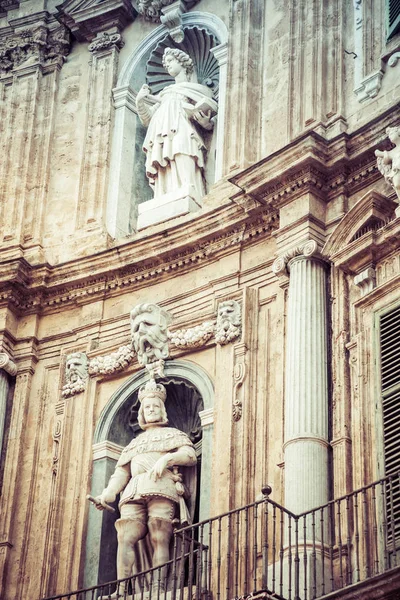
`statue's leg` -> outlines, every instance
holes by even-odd
[[[205,193],[205,189],[203,173],[203,169],[199,167],[194,157],[183,154],[178,154],[174,156],[174,161],[177,174],[176,178],[178,179],[180,187],[189,185],[192,186],[194,198],[200,203]]]
[[[129,503],[121,506],[121,517],[115,524],[117,531],[118,540],[117,563],[117,578],[122,579],[133,575],[138,572],[136,561],[135,546],[137,542],[145,537],[148,531],[146,522],[147,516],[146,508],[143,504],[137,503]]]
[[[153,567],[161,566],[170,560],[170,543],[173,531],[172,521],[174,517],[176,506],[174,502],[164,498],[155,498],[148,501],[148,512],[149,516],[148,525],[150,538],[153,549]],[[162,590],[165,586],[168,568],[163,568],[154,573],[154,582],[155,586],[161,585]]]

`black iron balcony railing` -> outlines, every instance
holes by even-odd
[[[116,581],[86,589],[55,596],[46,600],[89,600],[117,598],[129,600],[226,600],[242,597],[261,590],[284,600],[313,600],[329,593],[372,578],[396,567],[400,558],[400,473],[396,473],[319,507],[299,515],[295,515],[269,498],[270,488],[263,489],[264,499],[174,532],[172,558],[168,563],[123,580]]]

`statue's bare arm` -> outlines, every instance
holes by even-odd
[[[194,466],[197,462],[196,454],[194,448],[190,446],[182,446],[182,447],[172,452],[168,452],[159,458],[152,469],[150,470],[149,475],[154,481],[161,477],[164,470],[169,467],[176,466]]]

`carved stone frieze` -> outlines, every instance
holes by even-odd
[[[86,354],[82,352],[75,352],[67,356],[65,371],[65,379],[66,381],[62,389],[62,396],[67,397],[75,395],[84,391],[86,387],[88,376],[88,363]]]
[[[135,355],[135,354],[131,345],[123,345],[116,351],[104,356],[98,356],[90,360],[88,369],[89,375],[93,376],[102,375],[110,375],[123,370],[131,363]]]
[[[168,337],[171,344],[178,348],[188,348],[199,347],[203,345],[214,335],[215,323],[214,321],[205,321],[205,322],[197,326],[185,329],[178,329],[172,332],[168,331]]]
[[[234,300],[225,300],[218,305],[215,339],[217,344],[224,345],[238,338],[241,334],[241,308],[239,303]]]
[[[168,312],[164,310],[155,304],[146,303],[137,305],[131,312],[131,326],[132,342],[136,352],[140,364],[144,366],[151,363],[168,358],[169,354],[168,341],[168,326],[171,321],[171,317]]]
[[[69,52],[70,48],[70,36],[68,31],[65,27],[60,26],[55,29],[49,29],[46,25],[41,25],[37,27],[27,28],[6,36],[0,39],[0,74],[4,74],[18,67],[38,64],[42,67],[55,66],[61,66]]]
[[[103,261],[98,263],[93,274],[93,264],[86,266],[83,258],[76,262],[76,268],[69,269],[67,273],[58,267],[50,272],[47,266],[32,267],[21,262],[18,258],[8,263],[7,268],[8,283],[0,291],[0,303],[10,303],[15,309],[24,313],[34,313],[39,310],[50,312],[58,310],[58,306],[75,305],[85,301],[89,296],[93,298],[114,295],[119,290],[134,289],[143,285],[144,281],[154,281],[170,276],[171,272],[185,272],[190,270],[196,265],[204,263],[229,250],[248,242],[255,238],[259,240],[269,236],[279,225],[279,218],[276,212],[267,209],[252,220],[246,214],[235,215],[235,219],[246,219],[246,223],[234,223],[221,234],[215,231],[213,237],[209,237],[211,227],[209,215],[204,222],[204,233],[208,239],[195,239],[189,244],[183,247],[179,244],[171,251],[165,252],[165,241],[157,236],[146,239],[143,245],[133,243],[126,247],[125,258],[126,267],[121,268],[118,248],[110,250],[107,259],[107,270]],[[219,227],[220,215],[216,214],[215,225]],[[41,284],[45,280],[51,284],[46,288]],[[81,277],[83,272],[87,272],[87,276],[83,281]],[[200,216],[196,228],[202,227]],[[63,285],[58,284],[59,277]],[[230,209],[236,213],[234,206]],[[147,254],[150,247],[152,252]],[[21,271],[23,277],[18,276]]]

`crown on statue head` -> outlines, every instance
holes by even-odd
[[[162,384],[156,383],[155,379],[150,379],[147,383],[139,388],[138,397],[140,402],[150,395],[156,397],[165,402],[167,393],[165,388]]]

